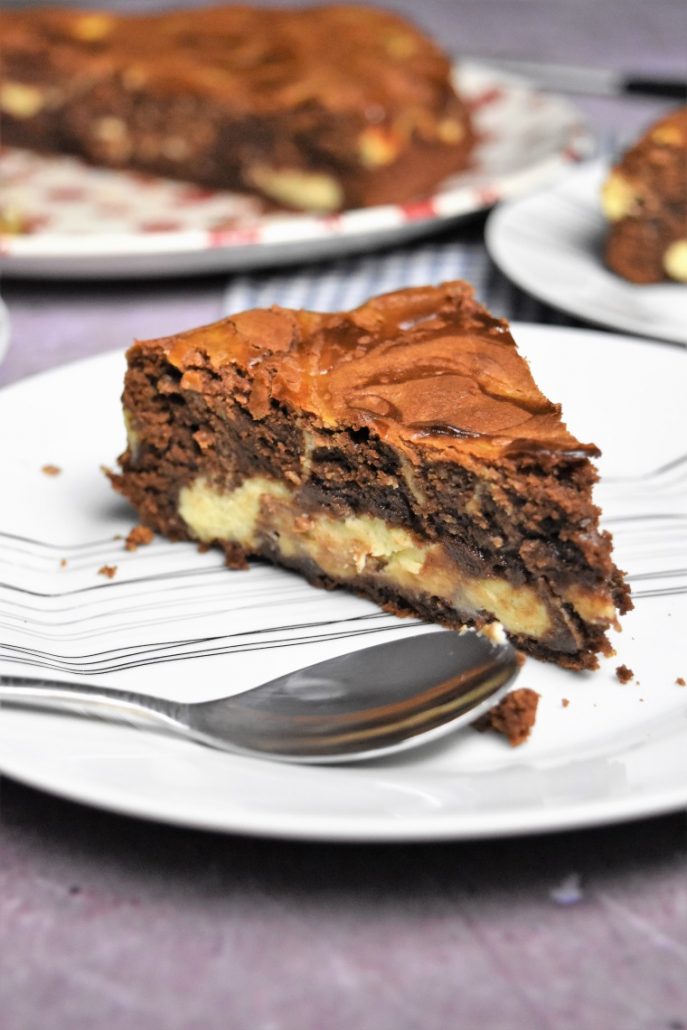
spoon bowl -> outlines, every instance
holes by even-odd
[[[56,681],[0,676],[0,704],[10,707],[32,708],[98,718],[170,733],[224,750],[282,761],[309,763],[351,762],[377,757],[434,740],[477,719],[504,696],[519,671],[518,655],[509,642],[471,631],[434,630],[423,634],[372,646],[286,674],[242,693],[203,702],[184,704],[142,694]]]

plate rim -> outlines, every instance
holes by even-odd
[[[550,292],[549,283],[554,280],[534,280],[523,272],[522,263],[509,254],[503,225],[517,207],[520,211],[529,209],[531,215],[536,217],[538,204],[544,196],[559,193],[570,187],[569,176],[547,184],[541,189],[527,195],[510,198],[495,207],[488,216],[484,232],[484,240],[488,255],[501,272],[520,289],[527,294],[559,311],[589,323],[591,329],[611,329],[617,333],[671,345],[687,346],[687,332],[676,327],[674,335],[670,333],[656,333],[656,326],[640,327],[635,319],[619,317],[606,317],[574,303],[566,303],[566,296]],[[606,169],[610,170],[611,162],[609,158],[597,157],[583,163],[571,172],[571,176],[581,177],[585,175],[592,179]],[[668,288],[687,289],[683,284],[666,282]],[[601,266],[601,271],[613,275],[605,266]],[[627,288],[637,285],[627,282]],[[641,283],[635,288],[642,289]]]
[[[524,826],[515,812],[498,827],[473,821],[462,813],[436,815],[430,820],[415,816],[406,816],[401,820],[381,823],[377,815],[336,816],[329,825],[321,815],[303,814],[271,817],[269,826],[263,817],[235,819],[230,824],[218,817],[204,818],[185,812],[183,816],[164,806],[92,796],[88,788],[78,791],[62,784],[48,787],[41,779],[23,771],[17,772],[0,761],[0,776],[6,776],[28,787],[89,808],[157,824],[227,835],[237,834],[262,838],[317,843],[349,844],[420,843],[502,839],[591,829],[670,814],[687,808],[687,784],[663,791],[658,802],[655,795],[624,798],[627,803],[618,805],[616,800],[604,799],[603,803],[581,802],[554,815],[551,809],[543,809],[539,820],[530,817]],[[322,770],[335,767],[320,766]]]

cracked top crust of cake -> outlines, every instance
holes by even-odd
[[[36,29],[50,42],[53,61],[70,68],[76,58],[92,79],[106,78],[119,70],[129,78],[131,87],[186,88],[189,92],[216,97],[236,111],[275,113],[310,103],[340,111],[365,109],[371,125],[391,111],[411,122],[417,114],[415,130],[435,132],[436,126],[419,124],[429,119],[432,106],[446,98],[450,65],[440,49],[402,18],[390,12],[356,4],[344,4],[292,10],[232,5],[186,11],[130,16],[101,11],[53,9],[0,13],[4,46],[18,54],[24,41],[28,52],[34,53]],[[439,135],[451,136],[452,126],[438,126]]]
[[[292,406],[309,412],[327,430],[343,425],[375,433],[414,460],[461,462],[532,452],[546,461],[546,455],[579,458],[599,455],[596,446],[576,440],[561,420],[560,409],[540,392],[504,321],[491,317],[474,299],[471,288],[462,282],[449,282],[437,287],[420,287],[379,296],[351,312],[322,314],[278,308],[256,309],[180,335],[133,346],[160,347],[170,363],[183,373],[182,386],[193,390],[194,366],[202,367],[205,355],[216,370],[229,363],[245,373],[248,407],[253,419],[265,418],[273,404]]]

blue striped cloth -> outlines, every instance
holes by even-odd
[[[445,280],[464,279],[473,284],[478,298],[493,314],[515,320],[564,325],[579,325],[574,319],[552,309],[515,287],[491,262],[484,246],[481,226],[459,226],[448,234],[403,245],[390,250],[287,268],[255,271],[233,277],[227,284],[223,297],[223,313],[228,314],[255,307],[267,307],[271,304],[320,311],[346,310],[359,304],[376,294],[404,287],[438,283]]]
[[[286,268],[257,271],[232,277],[223,293],[223,314],[230,314],[255,307],[267,307],[272,304],[318,311],[348,310],[378,293],[412,286],[434,284],[453,279],[465,279],[474,286],[477,298],[495,315],[513,320],[580,327],[586,323],[552,308],[519,289],[500,272],[489,258],[484,244],[483,219],[463,223],[423,239],[378,252]],[[615,129],[605,129],[597,133],[597,153],[611,161],[621,146]]]

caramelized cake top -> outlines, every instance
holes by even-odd
[[[217,99],[237,112],[270,113],[308,104],[335,110],[362,113],[371,125],[393,116],[403,117],[420,135],[441,136],[442,128],[432,123],[431,109],[440,109],[443,118],[445,101],[452,93],[449,83],[450,64],[438,47],[402,18],[389,12],[352,3],[291,10],[232,5],[146,15],[118,15],[110,12],[52,8],[0,13],[0,33],[8,50],[35,55],[37,39],[44,42],[52,61],[68,69],[77,63],[95,81],[120,73],[133,89],[149,87],[159,90],[184,88],[192,95]]]
[[[521,357],[505,321],[496,319],[474,300],[471,287],[459,280],[438,286],[407,289],[376,297],[351,312],[325,314],[277,308],[251,310],[180,335],[133,345],[162,350],[170,363],[186,375],[184,385],[194,389],[193,369],[202,367],[206,358],[214,369],[237,366],[248,384],[248,408],[255,419],[265,418],[273,401],[311,414],[325,428],[369,429],[413,458],[421,455],[432,461],[464,460],[468,456],[491,458],[523,451],[580,457],[599,454],[594,445],[580,443],[562,423],[560,406],[549,401],[536,386],[526,361]]]

